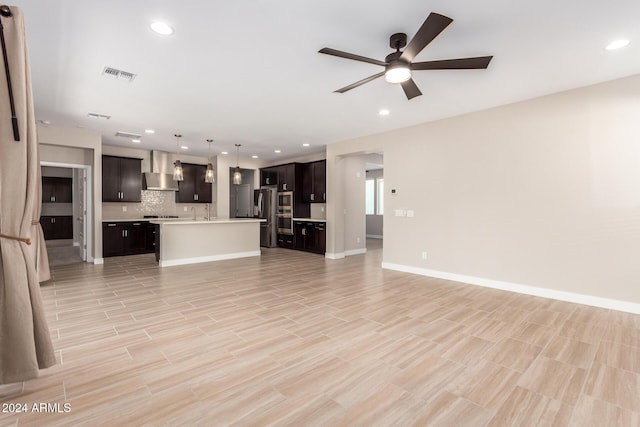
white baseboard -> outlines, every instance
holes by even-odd
[[[350,256],[355,255],[364,254],[368,251],[367,250],[366,248],[358,248],[360,249],[355,249],[346,251],[344,252],[345,256]]]
[[[640,304],[636,303],[594,296],[532,286],[476,277],[420,268],[392,263],[382,262],[382,268],[449,280],[475,285],[525,294],[575,303],[627,312],[636,314],[640,314]]]
[[[383,239],[383,235],[367,234],[366,233],[366,238],[377,239]]]
[[[330,259],[341,259],[345,258],[345,254],[344,252],[336,253],[330,253],[326,252],[325,254],[325,258]]]
[[[104,258],[94,258],[93,261],[94,264],[99,265],[104,264]]]
[[[161,267],[165,267],[198,263],[234,259],[248,257],[261,256],[260,250],[256,251],[251,251],[217,255],[205,256],[201,257],[189,258],[184,258],[173,260],[160,260],[159,265]]]

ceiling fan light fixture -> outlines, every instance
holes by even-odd
[[[390,83],[401,83],[406,81],[411,78],[411,71],[409,68],[408,64],[402,63],[398,63],[394,64],[389,64],[385,72],[385,80]]]

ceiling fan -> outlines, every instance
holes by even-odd
[[[400,83],[406,95],[409,100],[422,94],[411,76],[411,71],[427,70],[478,69],[486,69],[493,56],[488,56],[452,59],[421,62],[412,62],[417,55],[453,21],[451,18],[432,12],[426,19],[412,40],[407,45],[407,35],[403,33],[397,33],[390,36],[390,47],[397,50],[386,56],[384,61],[369,58],[330,48],[323,48],[318,52],[321,53],[373,64],[385,67],[385,71],[373,75],[337,90],[333,92],[343,93],[376,79],[384,75],[387,82],[394,83]],[[399,50],[406,47],[403,52]]]

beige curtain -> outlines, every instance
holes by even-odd
[[[12,17],[1,16],[6,45],[17,118],[19,125],[20,140],[15,142],[11,121],[11,114],[7,81],[4,69],[4,61],[0,61],[0,384],[16,382],[36,377],[40,369],[54,365],[56,361],[42,303],[39,282],[49,278],[49,270],[42,230],[39,224],[41,205],[41,184],[38,148],[31,88],[30,72],[27,55],[23,15],[19,8],[11,7]]]

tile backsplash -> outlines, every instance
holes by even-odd
[[[197,218],[202,218],[206,216],[206,205],[202,203],[190,204],[175,203],[175,192],[169,191],[165,191],[143,190],[141,194],[141,203],[123,203],[115,202],[102,204],[102,211],[103,219],[114,219],[141,218],[145,215],[174,215],[187,218],[193,217],[193,212],[192,208],[195,208]],[[211,217],[216,216],[217,209],[215,203],[211,203]],[[183,210],[186,206],[187,211]],[[122,210],[126,207],[126,211]]]

